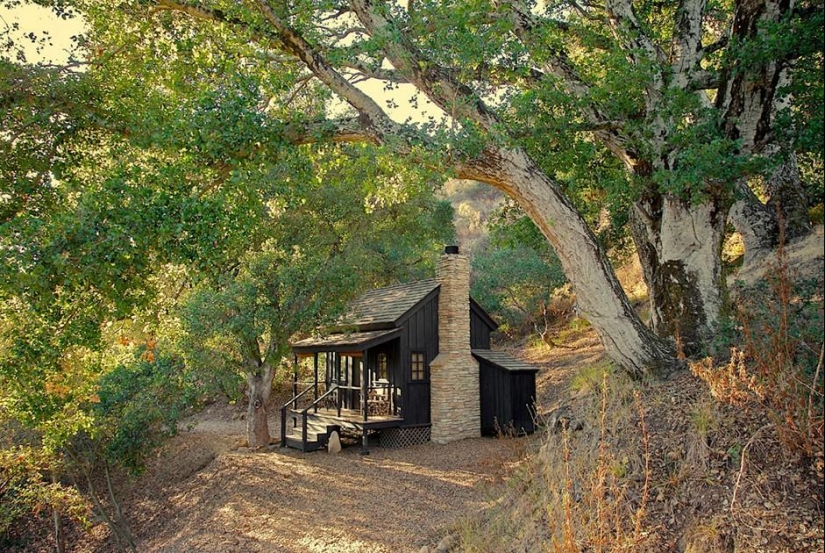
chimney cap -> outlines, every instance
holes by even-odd
[[[459,254],[459,246],[455,245],[446,245],[444,249],[444,253],[448,255],[454,255]]]

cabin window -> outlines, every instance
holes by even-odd
[[[388,357],[386,353],[378,353],[377,358],[377,367],[378,379],[388,380]]]
[[[425,353],[417,352],[413,352],[411,355],[411,380],[426,380],[426,357]]]

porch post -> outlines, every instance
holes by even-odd
[[[340,353],[336,353],[335,358],[334,367],[336,384],[340,385],[341,358]],[[342,400],[342,395],[341,390],[339,387],[336,391],[337,417],[341,418]]]
[[[298,355],[294,353],[293,358],[293,409],[297,409],[297,399],[295,399],[298,394]]]
[[[318,352],[314,352],[314,400],[318,400],[318,385],[319,381],[318,374]],[[316,413],[317,411],[317,405],[316,407]]]
[[[361,392],[361,404],[363,417],[362,434],[362,448],[360,453],[363,455],[369,455],[368,444],[368,431],[366,425],[368,418],[368,404],[369,382],[368,359],[369,349],[363,350],[362,365]]]

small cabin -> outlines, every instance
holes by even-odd
[[[469,259],[450,246],[440,258],[435,278],[370,290],[352,303],[339,324],[320,335],[291,343],[296,362],[310,362],[314,370],[313,382],[293,386],[293,398],[282,407],[281,444],[307,451],[324,447],[332,431],[354,431],[360,433],[365,453],[370,435],[376,435],[384,447],[398,447],[431,441],[442,443],[505,431],[522,434],[534,432],[535,375],[538,369],[490,348],[490,336],[498,325],[469,294]]]

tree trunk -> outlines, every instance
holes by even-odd
[[[259,449],[270,444],[270,436],[268,424],[268,416],[267,405],[270,395],[274,371],[266,364],[255,372],[247,374],[247,379],[249,390],[249,400],[247,412],[247,427],[248,445],[250,449]]]
[[[646,327],[633,309],[615,275],[607,258],[589,227],[569,201],[523,151],[515,149],[498,149],[488,148],[482,156],[460,167],[459,172],[460,177],[489,183],[511,196],[531,218],[555,249],[567,277],[575,291],[577,304],[582,314],[596,330],[609,356],[633,376],[660,376],[678,367],[674,349],[671,344],[657,336]]]
[[[55,544],[57,553],[65,553],[66,549],[65,530],[60,512],[56,507],[52,507],[52,513],[54,526]],[[51,478],[52,484],[58,484],[58,479],[54,468],[51,473]]]
[[[731,208],[728,219],[741,236],[745,248],[743,266],[749,266],[773,249],[777,244],[779,233],[779,222],[775,211],[773,212],[764,204],[757,197],[744,181],[740,181],[737,185],[738,198]]]
[[[786,237],[793,238],[803,236],[811,232],[807,211],[807,199],[801,181],[795,155],[791,144],[780,145],[774,130],[777,113],[790,107],[792,99],[779,93],[791,83],[786,61],[767,58],[763,63],[742,67],[737,62],[724,73],[716,102],[724,117],[725,134],[730,138],[741,141],[743,152],[771,157],[784,155],[785,159],[774,169],[765,182],[765,192],[768,197],[767,206],[762,203],[743,181],[737,184],[738,199],[731,210],[730,220],[742,236],[745,247],[745,266],[777,246],[780,225],[784,226]],[[778,23],[793,9],[794,2],[785,0],[738,0],[731,33],[742,44],[759,40],[761,26]]]
[[[691,357],[703,353],[706,345],[712,336],[723,304],[724,292],[720,256],[727,210],[711,202],[693,206],[675,197],[657,196],[654,200],[639,203],[631,213],[631,233],[635,242],[648,288],[651,308],[650,317],[653,332],[662,337],[673,337],[681,354]]]
[[[781,226],[784,231],[786,240],[790,240],[807,235],[812,231],[808,214],[808,201],[801,180],[795,154],[791,153],[772,173],[765,186],[765,191],[769,198],[767,204],[763,204],[745,182],[738,183],[737,190],[739,198],[732,207],[729,216],[730,221],[742,237],[745,249],[743,265],[748,267],[767,253],[772,252],[778,244]]]
[[[795,153],[791,152],[786,159],[772,173],[768,181],[767,186],[770,197],[767,203],[767,207],[770,212],[778,214],[780,224],[783,228],[785,240],[792,240],[809,234],[813,231],[808,213],[808,199],[803,186]]]

